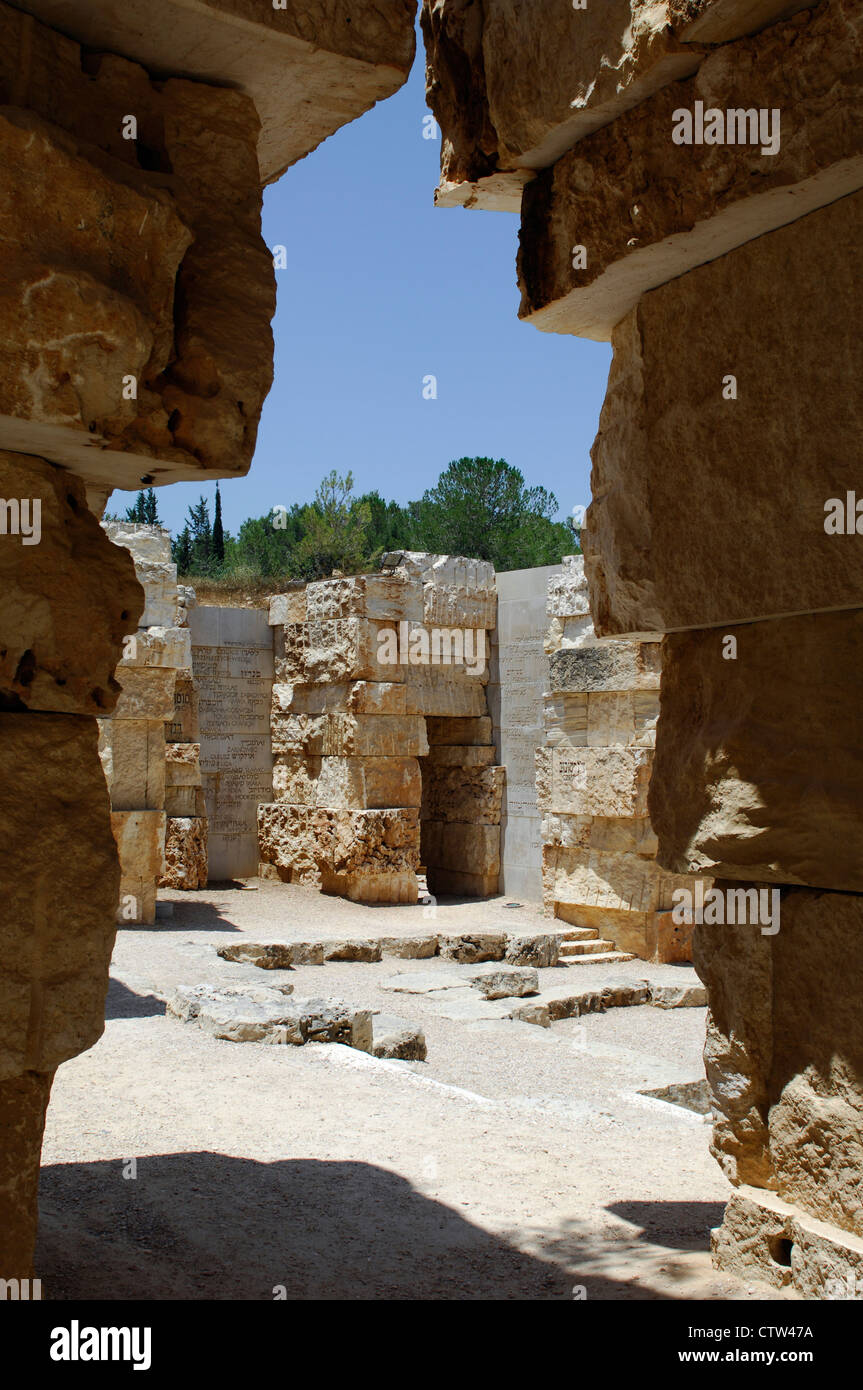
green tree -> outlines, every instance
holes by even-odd
[[[212,528],[207,499],[202,494],[197,503],[188,508],[186,525],[190,533],[192,556],[192,562],[189,572],[204,575],[210,573],[212,568]]]
[[[225,558],[225,542],[222,519],[221,498],[219,487],[217,482],[215,498],[215,512],[212,531],[212,553],[216,562],[221,565]]]
[[[156,525],[161,524],[158,512],[156,496],[152,488],[137,492],[135,503],[126,510],[125,520],[133,523]]]
[[[371,509],[368,502],[352,499],[353,479],[350,471],[342,478],[334,469],[323,479],[312,504],[303,509],[300,518],[304,533],[293,553],[293,563],[299,578],[310,579],[328,577],[334,569],[349,574],[361,572],[368,562],[367,535],[371,520]]]
[[[490,560],[499,571],[554,564],[573,549],[573,534],[565,524],[553,521],[559,505],[554,494],[541,487],[528,488],[521,472],[503,460],[484,458],[464,458],[451,462],[434,487],[414,506],[416,544],[423,549]]]
[[[193,561],[192,541],[188,525],[186,525],[176,538],[172,542],[172,560],[177,566],[179,577],[187,577],[191,572]]]

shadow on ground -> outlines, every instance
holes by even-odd
[[[164,1001],[151,994],[141,995],[134,992],[119,980],[110,977],[105,1007],[105,1020],[140,1018],[165,1014],[166,1006]]]
[[[586,1287],[588,1299],[655,1299],[663,1295],[600,1276],[579,1276],[553,1262],[528,1254],[474,1225],[449,1207],[422,1194],[395,1173],[364,1163],[297,1160],[263,1163],[205,1151],[139,1158],[136,1178],[124,1178],[124,1160],[52,1166],[42,1169],[37,1269],[50,1299],[109,1299],[272,1300],[279,1289],[289,1300],[571,1300],[576,1279]]]

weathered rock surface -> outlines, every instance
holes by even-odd
[[[665,85],[695,71],[702,52],[681,42],[671,28],[671,5],[640,0],[608,0],[576,11],[570,0],[486,0],[482,7],[459,0],[426,0],[422,15],[427,55],[427,98],[443,129],[442,174],[436,202],[443,207],[461,205],[519,212],[522,187],[535,170],[553,163],[573,144]]]
[[[33,1250],[35,1245],[38,1211],[39,1164],[46,1112],[53,1080],[53,1072],[28,1071],[0,1079],[0,1130],[4,1136],[0,1148],[0,1229],[2,1240],[4,1279],[29,1279],[33,1277]]]
[[[713,1151],[732,1181],[770,1188],[814,1217],[860,1237],[863,1232],[860,1184],[863,1170],[859,1121],[859,1079],[863,1057],[863,1012],[855,992],[845,986],[860,967],[863,938],[863,897],[790,888],[781,895],[781,929],[775,937],[762,937],[757,927],[695,927],[695,965],[709,990],[710,1008],[705,1058],[719,1116],[714,1132]]]
[[[205,984],[180,987],[167,1003],[167,1013],[181,1022],[193,1023],[214,1037],[233,1042],[261,1042],[274,1045],[303,1045],[308,1042],[329,1042],[340,1043],[367,1052],[372,1052],[372,1014],[335,1000],[290,998],[293,987],[288,984],[272,987],[257,986],[221,987]]]
[[[276,661],[276,674],[278,682],[304,684],[355,681],[398,683],[405,681],[405,666],[378,659],[381,654],[386,655],[386,643],[379,640],[389,633],[397,635],[397,624],[358,617],[331,619],[286,625],[284,629],[284,656]]]
[[[646,748],[555,748],[539,750],[536,756],[537,803],[541,812],[581,817],[596,816],[607,818],[641,818],[647,815],[647,796],[653,757],[653,750]]]
[[[382,757],[304,757],[300,755],[283,755],[277,758],[273,771],[273,792],[276,798],[300,805],[337,809],[383,809],[395,807],[420,807],[422,793],[419,763],[416,758]]]
[[[478,990],[485,999],[492,1000],[514,996],[520,997],[539,993],[539,981],[536,969],[525,967],[491,965],[483,968],[467,977],[472,987]]]
[[[469,964],[487,961],[499,961],[503,959],[506,950],[507,940],[505,933],[496,932],[463,935],[439,935],[439,953],[443,958]]]
[[[159,881],[159,886],[179,890],[195,890],[207,887],[208,872],[207,855],[208,823],[205,817],[178,817],[169,815],[166,820],[164,857],[165,863],[164,872]]]
[[[425,1061],[427,1056],[427,1045],[423,1030],[395,1016],[376,1012],[372,1018],[373,1042],[373,1052],[376,1057],[414,1061]]]
[[[360,617],[387,622],[400,621],[423,622],[422,592],[418,585],[399,575],[372,574],[346,578],[336,578],[309,583],[305,590],[307,622],[337,619],[343,620]]]
[[[852,375],[863,373],[863,348],[849,316],[835,317],[831,304],[856,301],[856,248],[863,233],[863,195],[857,193],[650,293],[615,332],[616,353],[593,455],[593,503],[588,513],[585,547],[595,625],[601,634],[661,632],[863,605],[863,556],[855,536],[825,532],[825,503],[859,487],[855,447],[863,429],[863,406],[830,366],[821,347],[825,338]],[[699,370],[680,374],[673,355],[682,340]],[[730,371],[737,377],[738,400],[723,400],[723,379]],[[794,342],[793,356],[774,351],[776,341]],[[787,294],[790,282],[806,287],[805,293]]]
[[[120,872],[109,817],[108,792],[99,759],[96,720],[66,714],[1,713],[0,718],[0,758],[2,762],[0,824],[4,868],[0,934],[3,961],[0,1048],[0,1079],[26,1072],[50,1073],[62,1062],[93,1045],[102,1034]]]
[[[159,720],[111,719],[99,720],[99,751],[113,810],[118,811],[141,809],[161,810],[165,808],[166,768],[164,726]]]
[[[659,837],[659,861],[676,870],[746,879],[863,891],[863,831],[859,814],[863,790],[863,753],[860,746],[860,690],[863,679],[863,611],[851,611],[747,625],[728,630],[737,642],[737,660],[723,659],[724,630],[675,634],[666,640],[661,716],[649,810]]]
[[[660,643],[654,642],[608,643],[584,649],[563,650],[551,655],[549,663],[550,691],[556,694],[659,690],[661,667]]]
[[[691,80],[673,83],[601,131],[589,136],[525,190],[519,268],[523,295],[520,315],[545,330],[607,340],[644,293],[859,189],[863,183],[863,146],[860,135],[860,58],[863,51],[863,23],[855,0],[836,0],[711,54]],[[677,110],[695,111],[697,101],[707,110],[780,112],[779,143],[775,149],[759,134],[757,142],[678,144],[671,139]],[[584,264],[575,268],[574,246],[585,248]],[[741,285],[750,278],[738,269]]]
[[[399,89],[413,62],[415,0],[387,0],[387,4],[358,5],[340,0],[324,7],[301,0],[289,0],[278,7],[253,0],[207,0],[205,22],[198,8],[184,0],[153,0],[130,21],[124,10],[92,4],[87,0],[23,0],[20,8],[72,33],[90,49],[122,52],[158,72],[182,71],[200,84],[218,79],[248,94],[261,116],[261,129],[257,147],[262,179],[272,181],[342,125]]]
[[[345,758],[399,758],[423,756],[428,749],[424,720],[420,716],[334,713],[315,714],[274,712],[271,723],[273,755],[300,754]]]
[[[337,810],[305,807],[283,802],[259,807],[258,822],[261,859],[276,866],[291,881],[316,883],[325,891],[345,894],[363,901],[417,901],[416,871],[419,865],[419,822],[417,809],[367,810]],[[388,892],[395,894],[391,899],[381,895]]]
[[[120,689],[113,676],[127,634],[134,633],[144,600],[129,555],[111,544],[86,506],[85,491],[80,481],[39,458],[0,452],[0,522],[6,533],[0,535],[0,698],[3,708],[96,715],[112,711]]]

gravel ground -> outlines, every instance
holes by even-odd
[[[214,947],[227,941],[305,940],[486,930],[551,930],[536,905],[507,908],[505,900],[439,903],[434,919],[420,907],[366,907],[287,885],[255,882],[163,897],[175,907],[156,927],[119,931],[103,1039],[58,1072],[44,1138],[39,1266],[48,1296],[56,1298],[269,1300],[285,1291],[289,1299],[572,1299],[579,1286],[600,1299],[756,1299],[775,1294],[711,1271],[708,1230],[720,1220],[729,1187],[708,1151],[709,1125],[695,1112],[639,1093],[702,1077],[703,1009],[620,1008],[543,1028],[517,1022],[446,1018],[446,994],[400,994],[381,987],[395,975],[417,973],[463,980],[471,969],[438,960],[337,963],[273,973],[220,960]],[[422,1026],[429,1046],[426,1063],[378,1060],[343,1046],[311,1044],[301,1048],[227,1043],[165,1016],[164,1001],[178,984],[287,981],[299,995],[333,996]],[[692,978],[690,968],[632,962],[611,966],[565,966],[539,972],[541,988],[619,980]]]

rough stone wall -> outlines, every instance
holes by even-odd
[[[547,913],[578,927],[596,928],[617,949],[652,961],[691,960],[692,923],[674,921],[672,893],[680,887],[694,889],[694,880],[664,871],[656,862],[657,840],[646,805],[653,764],[661,675],[661,650],[658,642],[597,641],[591,619],[583,557],[571,556],[548,584],[548,693],[545,698],[545,744],[536,754],[537,793],[542,820],[544,902]]]
[[[5,1139],[0,1166],[0,1279],[30,1277],[35,1229],[38,1158],[51,1079],[57,1064],[92,1045],[101,1033],[120,872],[96,721],[118,713],[116,724],[170,721],[173,675],[159,643],[137,632],[144,597],[130,554],[109,540],[97,521],[111,490],[187,477],[239,475],[247,471],[272,367],[273,264],[260,233],[261,186],[343,124],[401,86],[413,55],[414,0],[360,0],[323,7],[311,0],[289,0],[283,11],[248,0],[150,0],[107,6],[86,0],[22,0],[0,7],[0,142],[4,171],[0,201],[0,516],[0,747],[2,754],[0,929],[3,945],[0,1101]],[[148,737],[118,759],[118,785],[134,772],[148,802],[157,791],[159,760]],[[126,637],[135,634],[138,652],[114,679]],[[128,815],[163,816],[149,805],[126,812],[121,843],[132,834]]]
[[[497,891],[503,770],[495,766],[485,695],[487,678],[486,632],[496,622],[492,567],[452,557],[402,553],[384,558],[387,573],[319,581],[270,600],[276,656],[272,714],[273,803],[259,808],[261,862],[279,877],[366,902],[417,902],[417,873],[425,867],[430,891],[483,896]]]
[[[648,803],[663,871],[716,876],[715,897],[694,932],[695,960],[709,987],[708,1072],[718,1113],[714,1151],[739,1187],[714,1244],[718,1261],[818,1296],[827,1277],[860,1270],[857,1190],[863,1165],[850,1117],[863,1107],[860,1060],[863,1018],[851,980],[859,939],[863,852],[858,786],[860,646],[863,570],[857,509],[861,376],[859,244],[863,203],[860,90],[863,8],[858,0],[676,0],[589,5],[425,0],[430,98],[444,129],[442,200],[513,208],[521,187],[521,316],[541,329],[611,340],[615,353],[593,458],[593,498],[583,537],[591,611],[598,636],[663,643],[660,709]],[[725,911],[747,891],[760,907],[742,923]],[[642,792],[635,777],[622,804],[630,815]],[[781,918],[760,910],[775,886]],[[572,775],[560,794],[582,795]],[[558,666],[585,658],[560,651]]]
[[[120,856],[121,882],[117,914],[118,923],[154,924],[157,887],[196,888],[206,883],[207,828],[203,808],[197,742],[166,742],[166,727],[174,713],[177,680],[191,680],[191,646],[187,614],[194,601],[194,590],[178,588],[176,566],[171,562],[170,533],[156,526],[109,522],[103,526],[112,541],[130,551],[147,602],[136,634],[126,642],[118,674],[124,690],[111,717],[99,720],[99,748],[111,800],[113,830]]]

